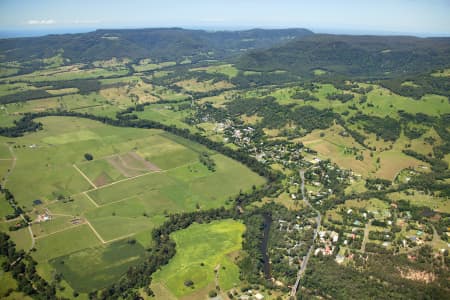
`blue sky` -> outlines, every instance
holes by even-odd
[[[309,28],[317,32],[372,33],[406,33],[424,35],[450,35],[450,0],[311,0],[307,1],[297,0],[228,0],[224,1],[206,0],[166,0],[162,1],[146,0],[130,0],[126,1],[110,0],[0,0],[0,31],[35,31],[50,32],[79,31],[98,28],[151,27],[179,26],[189,28],[224,29],[298,27]]]

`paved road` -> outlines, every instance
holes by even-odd
[[[314,230],[314,232],[312,244],[308,251],[306,256],[304,256],[302,263],[299,270],[298,269],[297,277],[296,281],[291,290],[291,294],[290,294],[293,298],[297,294],[298,286],[299,288],[299,283],[302,277],[306,270],[309,259],[314,249],[314,241],[316,240],[317,236],[321,223],[321,217],[322,219],[320,212],[315,209],[310,203],[307,198],[304,189],[304,170],[300,170],[301,184],[301,189],[302,197],[305,202],[311,209],[315,211],[317,215],[316,220],[317,227]]]

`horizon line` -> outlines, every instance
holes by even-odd
[[[185,26],[135,26],[101,27],[97,28],[93,27],[50,27],[41,26],[34,28],[14,28],[0,29],[0,39],[26,38],[37,37],[42,37],[50,35],[80,34],[93,32],[101,30],[129,30],[152,29],[171,29],[194,30],[200,30],[217,32],[222,31],[243,31],[260,29],[263,30],[301,29],[309,30],[315,34],[348,35],[391,36],[407,36],[423,38],[436,38],[441,37],[443,38],[450,37],[450,32],[446,33],[440,32],[409,32],[389,30],[363,29],[318,27],[286,26],[252,26],[244,25],[226,26],[204,25],[187,25]]]

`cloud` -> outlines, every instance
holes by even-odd
[[[56,23],[55,20],[51,19],[45,19],[41,20],[28,20],[27,23],[29,25],[52,25]]]

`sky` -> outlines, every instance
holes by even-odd
[[[188,28],[200,28],[213,30],[230,29],[267,28],[299,27],[311,29],[316,32],[362,34],[407,34],[423,36],[450,36],[450,0],[278,0],[228,0],[224,1],[208,0],[165,0],[161,1],[145,0],[0,0],[0,31],[3,36],[8,35],[12,36],[80,32],[103,28],[181,27]]]

